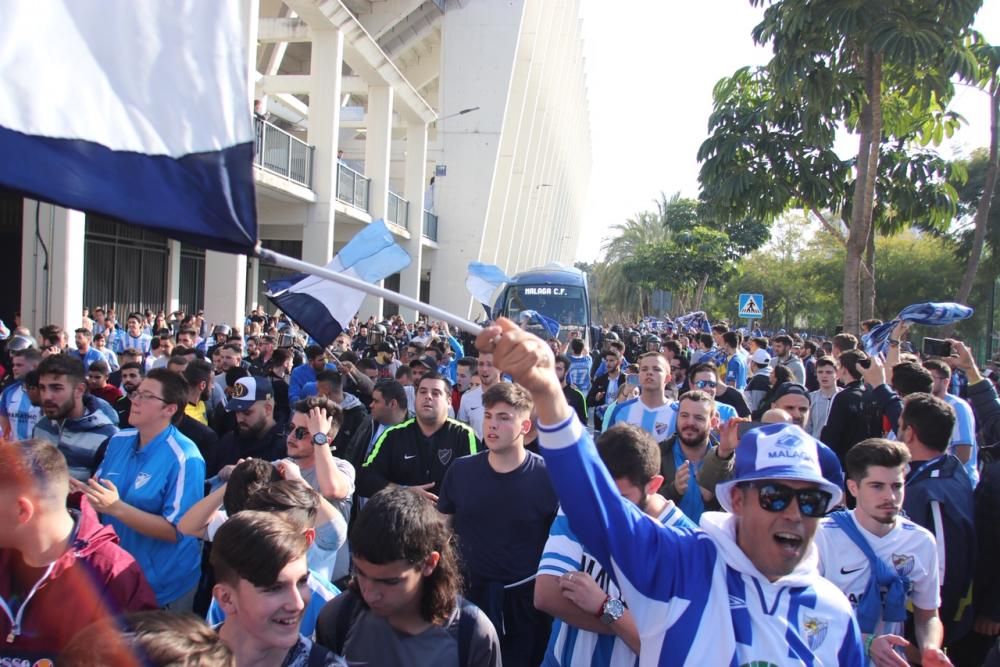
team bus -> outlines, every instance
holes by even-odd
[[[493,311],[497,316],[501,315],[520,323],[522,313],[527,310],[533,310],[560,323],[559,339],[566,342],[574,331],[591,346],[592,339],[590,301],[586,275],[581,270],[556,263],[551,263],[544,266],[516,274],[504,286],[495,304]],[[540,325],[524,325],[526,329],[546,337],[544,330]]]

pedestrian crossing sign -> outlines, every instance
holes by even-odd
[[[764,297],[760,294],[740,294],[738,303],[739,305],[739,313],[738,317],[741,319],[757,319],[762,318],[763,312]]]

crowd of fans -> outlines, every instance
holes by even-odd
[[[72,333],[51,325],[32,332],[17,326],[3,343],[0,415],[0,660],[3,664],[114,665],[582,665],[682,664],[752,657],[778,664],[999,664],[1000,592],[989,563],[1000,547],[1000,473],[991,454],[1000,437],[1000,405],[992,372],[981,373],[964,343],[950,340],[951,355],[929,357],[915,353],[905,324],[892,331],[887,355],[868,356],[855,336],[746,335],[719,322],[708,331],[658,330],[648,324],[595,330],[593,350],[579,334],[543,341],[501,322],[474,341],[434,321],[355,321],[327,346],[319,345],[283,316],[255,310],[240,327],[209,326],[201,315],[129,313],[121,326],[113,309],[95,308]],[[713,635],[701,620],[720,612],[733,627]]]

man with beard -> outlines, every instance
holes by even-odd
[[[63,355],[53,355],[42,360],[38,367],[40,396],[44,415],[34,427],[33,436],[55,444],[67,459],[71,477],[82,481],[88,479],[101,461],[108,439],[119,431],[99,405],[97,399],[86,392],[86,383],[83,363],[78,359]]]
[[[784,383],[777,387],[770,408],[784,410],[792,417],[792,423],[804,429],[808,427],[811,398],[809,392],[803,385],[795,383]]]
[[[718,440],[711,433],[719,427],[719,418],[714,397],[708,391],[694,390],[682,395],[677,404],[676,433],[670,438],[660,443],[660,473],[664,481],[658,490],[660,494],[677,504],[687,517],[697,525],[704,510],[718,511],[719,507],[711,490],[703,488],[698,484],[698,476],[707,454],[718,448]]]
[[[214,464],[218,449],[219,435],[205,423],[192,414],[192,408],[197,415],[197,406],[201,405],[204,411],[204,402],[207,398],[212,384],[212,373],[211,366],[208,361],[195,359],[187,364],[184,370],[180,373],[188,384],[187,406],[184,415],[177,424],[178,430],[195,444],[205,460],[207,465]]]
[[[803,362],[795,353],[793,349],[793,340],[788,334],[781,334],[773,338],[771,342],[774,352],[770,364],[773,367],[779,365],[786,366],[791,373],[795,382],[801,385],[805,384],[805,368]]]
[[[911,456],[904,443],[871,438],[856,445],[847,454],[847,488],[857,501],[856,509],[837,511],[821,521],[815,537],[820,559],[820,572],[846,594],[853,606],[873,664],[906,666],[907,661],[896,651],[911,644],[903,636],[907,602],[912,605],[916,641],[922,665],[951,665],[942,651],[943,627],[937,611],[940,605],[938,552],[933,534],[900,514],[903,504],[906,474]]]
[[[215,476],[223,466],[237,463],[242,458],[259,458],[270,461],[286,457],[285,434],[273,418],[274,404],[273,391],[270,381],[265,378],[249,376],[238,379],[233,386],[232,395],[226,405],[226,410],[235,414],[237,430],[224,434],[218,443],[218,455],[207,469],[207,477]]]
[[[438,488],[447,470],[455,459],[479,451],[479,444],[475,432],[467,425],[447,417],[449,404],[450,388],[448,380],[435,371],[428,371],[421,378],[416,387],[416,417],[386,430],[376,441],[360,472],[357,491],[364,497],[370,497],[390,484],[410,486],[436,504]]]
[[[121,368],[121,378],[123,394],[114,404],[115,409],[119,416],[119,424],[123,426],[127,426],[131,407],[131,396],[138,388],[142,380],[142,364],[139,362],[131,362],[124,364]]]

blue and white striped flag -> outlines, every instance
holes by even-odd
[[[909,321],[917,324],[933,326],[945,326],[972,317],[974,309],[965,305],[949,302],[936,303],[932,302],[909,305],[901,311],[895,319],[877,326],[861,337],[866,352],[872,356],[883,355],[888,349],[888,343],[892,330],[902,321]]]
[[[267,294],[268,298],[322,346],[328,346],[349,323],[362,305],[365,293],[329,280],[313,276],[309,276],[281,291]],[[381,218],[367,226],[353,238],[333,259],[325,268],[350,275],[369,283],[375,283],[403,269],[411,263],[411,257],[397,243]]]
[[[539,325],[543,327],[549,336],[553,337],[557,336],[561,328],[557,321],[544,315],[534,310],[525,310],[520,312],[519,316],[522,326],[526,325]]]
[[[253,173],[254,139],[248,90],[247,33],[242,20],[243,2],[166,2],[162,0],[17,0],[3,3],[0,38],[0,184],[37,199],[80,210],[99,213],[159,231],[172,238],[224,252],[252,253],[257,237]]]
[[[492,317],[491,313],[493,293],[510,279],[498,265],[475,262],[469,263],[466,286],[471,294],[484,308],[488,317]]]
[[[679,330],[685,332],[692,330],[698,333],[711,333],[711,322],[704,311],[695,311],[676,318],[675,323]]]

